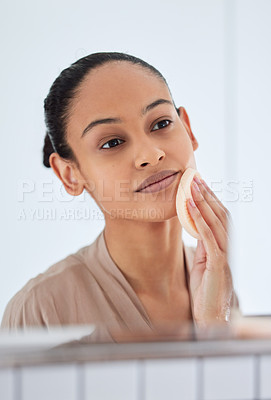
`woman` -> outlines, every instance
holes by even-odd
[[[85,190],[90,194],[104,214],[105,228],[93,243],[60,261],[31,281],[11,300],[6,309],[1,327],[14,327],[34,325],[52,326],[62,324],[101,323],[109,329],[156,330],[170,324],[174,329],[189,321],[194,321],[197,326],[205,326],[214,321],[228,322],[231,318],[231,310],[239,305],[233,289],[231,273],[228,263],[228,212],[204,181],[194,181],[192,191],[194,202],[187,206],[201,237],[195,249],[184,246],[182,239],[182,227],[177,216],[175,204],[176,192],[183,172],[189,167],[196,169],[194,153],[199,144],[192,132],[188,116],[183,107],[176,108],[165,79],[156,69],[138,58],[123,53],[97,53],[82,58],[63,71],[53,84],[44,104],[47,129],[44,146],[44,166],[52,168],[70,195],[78,196]],[[157,184],[149,185],[162,179],[170,185]]]

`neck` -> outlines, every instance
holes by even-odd
[[[169,220],[161,222],[141,222],[129,220],[114,220],[107,223],[104,231],[105,241],[109,252],[112,258],[118,267],[122,272],[137,294],[147,294],[167,301],[177,292],[186,287],[186,282],[184,266],[184,258],[182,236],[182,228],[177,217],[174,217]]]

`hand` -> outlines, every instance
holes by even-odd
[[[230,217],[230,213],[223,205],[204,181],[194,178],[191,185],[191,189],[194,202],[195,202],[193,207],[188,199],[187,203],[188,209],[192,218],[201,237],[198,241],[192,269],[190,273],[190,287],[192,298],[192,305],[194,313],[194,319],[198,326],[207,327],[210,322],[230,322],[231,306],[234,294],[231,271],[228,262],[228,229]],[[197,190],[194,186],[195,181],[199,182]]]

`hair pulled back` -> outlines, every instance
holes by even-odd
[[[79,163],[67,141],[66,129],[71,103],[75,96],[78,87],[88,73],[98,67],[109,62],[116,61],[127,61],[133,64],[139,65],[145,68],[164,81],[167,86],[167,82],[161,73],[151,65],[144,61],[138,58],[128,54],[116,52],[101,52],[88,55],[76,61],[69,67],[63,70],[53,83],[47,96],[44,101],[45,123],[47,129],[43,149],[43,165],[50,169],[49,157],[54,152],[58,153],[61,158],[72,161],[79,167]]]

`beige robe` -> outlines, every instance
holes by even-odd
[[[32,279],[10,300],[5,310],[1,325],[1,327],[10,329],[34,326],[44,326],[48,327],[58,325],[96,324],[98,326],[107,327],[111,331],[116,331],[123,328],[131,331],[150,332],[153,328],[151,321],[139,298],[111,257],[106,246],[103,230],[91,244],[80,249],[75,253],[54,264],[43,273]],[[192,268],[195,251],[195,247],[185,246],[183,242],[186,277],[189,283],[189,274]]]

